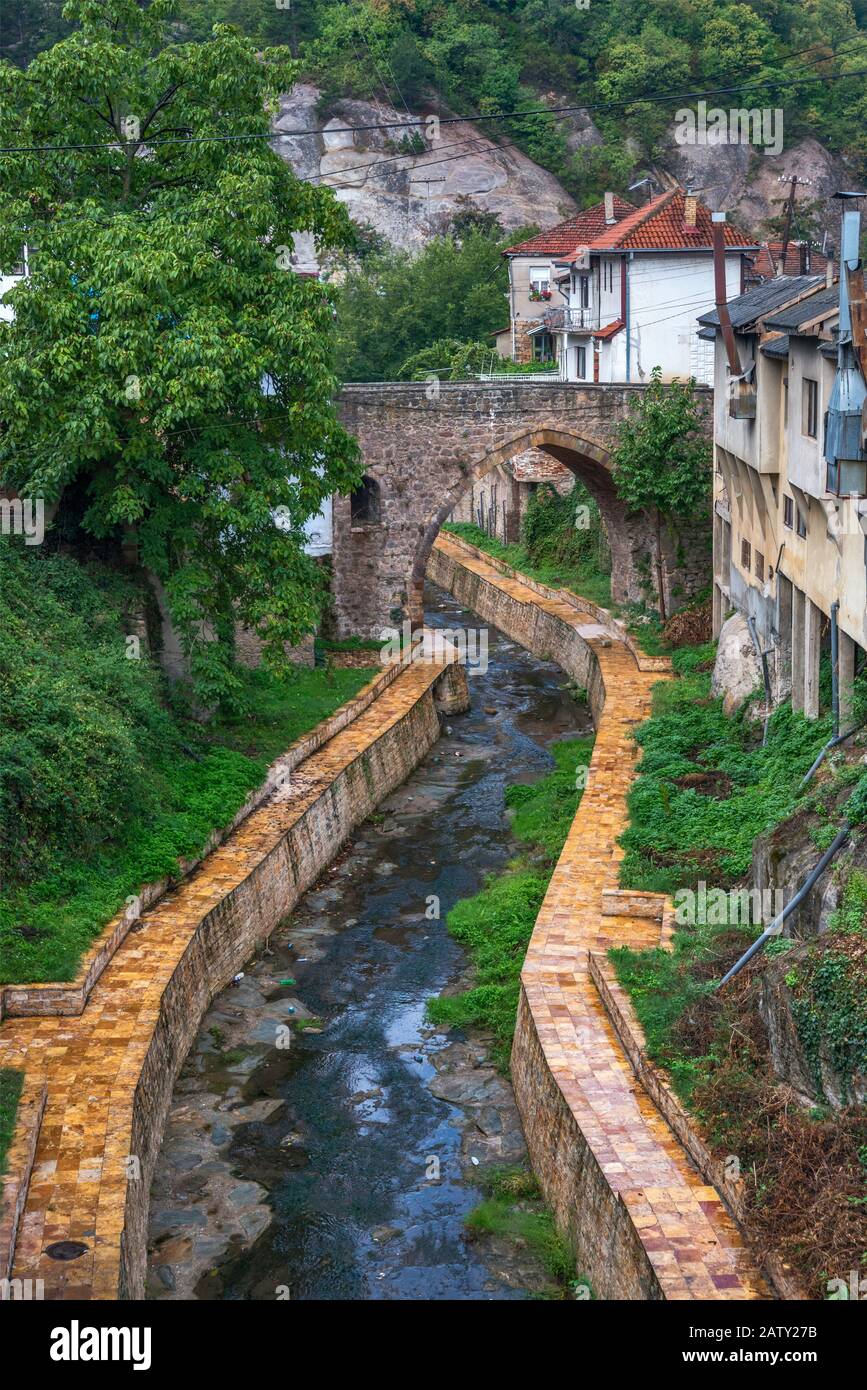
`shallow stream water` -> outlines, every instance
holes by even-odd
[[[215,998],[176,1086],[151,1193],[148,1296],[163,1298],[250,1299],[510,1299],[540,1290],[545,1278],[530,1255],[503,1242],[466,1240],[464,1217],[481,1200],[478,1177],[486,1165],[521,1162],[526,1153],[510,1086],[489,1063],[487,1039],[436,1030],[425,1022],[425,1001],[466,977],[467,957],[446,931],[445,916],[455,902],[478,891],[489,873],[502,869],[516,851],[503,798],[507,784],[535,780],[551,767],[550,742],[591,731],[590,711],[570,698],[566,676],[489,629],[488,670],[469,678],[472,710],[447,719],[441,738],[408,781],[385,801],[272,937],[269,950],[245,966],[244,979]],[[480,627],[479,619],[430,586],[426,614],[429,625]]]

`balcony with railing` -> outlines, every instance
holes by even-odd
[[[559,306],[546,309],[542,317],[546,328],[551,332],[566,331],[591,331],[600,329],[600,317],[598,309],[592,306],[575,307],[565,306]]]

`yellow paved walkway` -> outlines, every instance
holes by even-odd
[[[46,1079],[49,1093],[29,1192],[20,1227],[14,1275],[44,1281],[46,1298],[116,1298],[135,1087],[157,1021],[163,991],[201,918],[258,863],[340,769],[406,713],[432,679],[429,665],[403,673],[366,712],[302,765],[297,796],[269,803],[251,815],[192,876],[145,914],[143,929],[129,935],[99,979],[81,1016],[10,1019],[0,1025],[0,1064],[25,1068],[29,1086]],[[525,988],[550,1066],[610,1182],[627,1206],[668,1298],[752,1298],[765,1292],[714,1189],[705,1187],[650,1101],[640,1091],[587,973],[587,950],[603,950],[613,943],[647,944],[659,940],[657,923],[599,915],[601,888],[616,885],[617,837],[625,821],[624,797],[633,773],[632,727],[648,713],[650,688],[659,675],[641,673],[621,642],[603,645],[592,626],[584,630],[600,661],[608,694],[595,745],[589,782],[539,917],[524,968]],[[570,605],[540,595],[463,552],[455,558],[524,602],[540,605],[580,628],[581,618]],[[48,1244],[67,1239],[84,1241],[89,1253],[65,1265],[44,1255]]]
[[[143,915],[143,929],[130,933],[105,969],[80,1017],[12,1018],[0,1023],[0,1065],[24,1068],[29,1086],[48,1081],[48,1095],[27,1200],[18,1232],[14,1277],[45,1280],[45,1298],[115,1298],[117,1294],[135,1089],[158,1016],[162,995],[180,958],[203,916],[252,870],[344,767],[407,713],[439,673],[439,668],[419,663],[401,674],[363,714],[302,764],[292,781],[299,790],[288,800],[285,791],[254,813],[186,880]],[[65,1264],[44,1254],[46,1247],[60,1240],[78,1240],[88,1246],[88,1253]]]
[[[624,644],[599,638],[598,629],[567,603],[543,596],[440,536],[436,543],[456,561],[523,603],[535,605],[577,628],[597,653],[607,696],[597,731],[588,783],[538,917],[521,978],[547,1062],[611,1187],[624,1201],[667,1299],[751,1299],[769,1294],[715,1188],[706,1186],[658,1111],[640,1087],[610,1023],[588,971],[588,953],[619,945],[641,947],[660,944],[660,923],[640,918],[601,915],[602,888],[617,887],[620,850],[615,841],[626,825],[626,795],[634,774],[636,748],[630,733],[650,713],[650,691],[661,675],[641,672]]]

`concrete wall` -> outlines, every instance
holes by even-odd
[[[795,704],[813,716],[817,711],[814,692],[822,633],[826,642],[832,604],[838,600],[841,652],[848,671],[854,658],[854,647],[867,648],[867,500],[835,499],[826,493],[823,451],[823,418],[834,375],[834,363],[819,353],[816,339],[790,340],[788,358],[772,359],[759,352],[755,337],[739,337],[742,360],[756,359],[757,410],[755,420],[734,420],[728,413],[725,348],[716,342],[715,447],[715,513],[731,516],[730,537],[721,526],[715,526],[715,622],[732,606],[755,619],[761,643],[770,653],[775,699],[787,698],[795,675]],[[806,377],[819,382],[816,438],[806,435],[803,428],[803,382]],[[806,536],[799,535],[798,514],[806,522]],[[730,542],[730,559],[720,548]],[[742,546],[749,543],[749,563]],[[787,502],[792,522],[787,524]]]

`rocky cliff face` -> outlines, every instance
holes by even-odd
[[[394,247],[417,252],[431,235],[444,230],[467,198],[478,209],[497,214],[507,231],[532,224],[546,229],[576,211],[576,203],[557,180],[505,139],[500,145],[468,121],[441,126],[439,138],[417,149],[419,128],[408,123],[426,117],[427,111],[398,111],[387,103],[345,100],[332,107],[325,118],[317,110],[320,94],[315,85],[300,83],[282,99],[274,124],[277,150],[301,176],[333,188],[357,224],[371,226]],[[779,180],[795,173],[810,184],[800,196],[828,202],[831,237],[836,240],[839,215],[830,195],[851,184],[845,166],[810,136],[772,156],[748,145],[678,146],[671,128],[657,164],[636,170],[635,178],[651,174],[658,190],[677,183],[694,188],[712,209],[725,209],[744,230],[755,236],[767,218],[779,214],[787,189]],[[579,109],[563,118],[568,148],[573,155],[603,140],[588,112]],[[312,269],[316,261],[309,237],[298,239],[297,268]],[[552,106],[566,104],[563,95],[551,91],[542,98]],[[343,127],[371,127],[347,134]],[[292,136],[294,130],[312,131],[308,135]],[[647,189],[631,195],[641,200]]]
[[[298,84],[282,101],[274,126],[277,137],[275,148],[301,178],[314,179],[333,189],[356,223],[369,225],[396,248],[417,252],[433,234],[445,229],[466,198],[479,209],[496,214],[507,231],[529,225],[550,226],[574,213],[576,205],[555,178],[507,142],[501,147],[468,122],[440,126],[440,138],[427,142],[427,149],[416,152],[409,146],[412,138],[417,145],[420,127],[399,128],[420,116],[397,111],[388,105],[352,100],[340,102],[324,121],[317,113],[318,90],[310,84]],[[316,264],[309,238],[299,238],[296,251],[299,270]],[[395,128],[345,131],[346,126],[359,127],[395,123]],[[313,135],[291,136],[292,130],[314,130]]]
[[[779,155],[767,154],[749,145],[681,146],[675,143],[673,131],[669,135],[669,143],[659,162],[658,175],[667,183],[672,181],[694,189],[712,210],[726,210],[736,224],[755,236],[768,217],[779,216],[790,187],[779,181],[796,175],[809,185],[798,193],[798,200],[819,201],[827,207],[827,225],[831,240],[836,244],[839,239],[839,206],[830,200],[837,190],[851,186],[851,177],[842,161],[834,157],[815,138],[807,137],[784,149]]]

